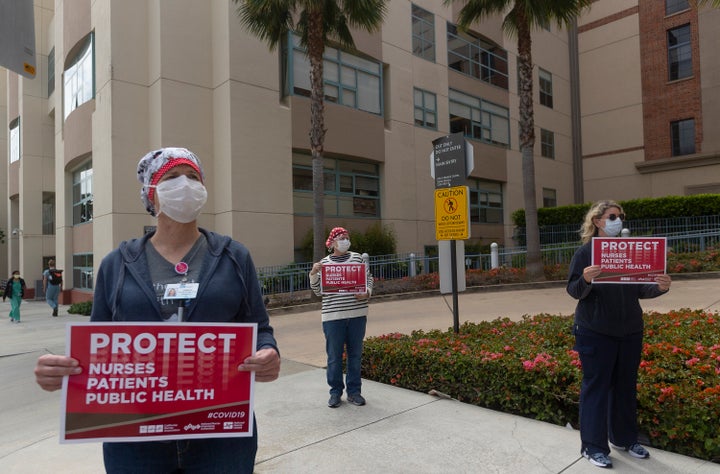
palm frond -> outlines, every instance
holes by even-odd
[[[267,43],[271,51],[277,47],[289,31],[294,30],[293,17],[295,9],[295,1],[291,0],[232,0],[237,6],[237,12],[241,22],[254,36]]]

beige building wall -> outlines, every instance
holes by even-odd
[[[637,173],[635,163],[643,160],[643,115],[640,61],[640,47],[637,2],[609,1],[594,3],[591,10],[579,20],[579,41],[583,154],[585,186],[585,200],[589,202],[604,199],[623,200],[638,196],[649,196],[649,181]]]
[[[2,211],[6,239],[4,246],[6,251],[0,261],[3,279],[13,270],[19,270],[28,284],[30,298],[34,295],[36,281],[40,279],[43,268],[43,256],[54,256],[54,239],[52,235],[44,235],[42,225],[43,191],[52,191],[54,178],[53,167],[54,150],[52,136],[52,117],[48,116],[47,84],[48,72],[46,68],[50,42],[48,36],[51,30],[52,12],[52,2],[36,0],[34,4],[36,61],[36,78],[30,79],[10,72],[5,73],[0,87],[3,97],[0,107],[2,115],[0,122],[2,129],[2,156],[6,165],[2,186],[8,199],[7,204]],[[8,130],[9,122],[20,116],[20,159],[10,165],[8,153]]]
[[[583,143],[585,195],[587,201],[610,198],[621,199],[694,194],[700,192],[720,192],[720,139],[713,128],[720,117],[720,64],[716,52],[720,36],[720,10],[708,8],[700,11],[698,17],[699,48],[693,47],[693,64],[699,63],[702,105],[696,118],[702,125],[696,132],[696,154],[670,157],[669,149],[662,158],[648,160],[645,139],[660,134],[668,134],[669,122],[665,123],[667,129],[657,130],[647,128],[646,117],[656,114],[644,103],[643,94],[655,94],[654,89],[648,91],[642,74],[664,74],[656,70],[645,72],[641,69],[643,55],[655,54],[667,61],[666,45],[651,43],[655,50],[642,49],[641,27],[662,29],[663,25],[643,14],[647,9],[638,8],[638,2],[617,1],[594,2],[591,10],[579,20]],[[665,7],[658,2],[651,7],[661,9]],[[661,31],[659,36],[664,38],[665,32]]]
[[[40,276],[42,256],[55,255],[60,267],[72,270],[74,254],[93,253],[95,266],[123,240],[140,236],[156,220],[146,213],[139,198],[140,185],[135,176],[136,163],[147,151],[164,146],[185,146],[198,153],[203,163],[210,198],[199,220],[203,227],[232,236],[249,247],[257,266],[284,265],[294,261],[296,249],[312,225],[312,217],[294,215],[292,159],[309,154],[310,100],[299,95],[283,97],[279,49],[274,51],[242,28],[233,3],[225,0],[160,2],[143,0],[35,0],[39,78],[30,81],[4,72],[0,77],[0,125],[4,131],[15,116],[22,116],[22,157],[19,163],[7,164],[7,132],[0,134],[0,159],[5,158],[4,172],[0,173],[0,191],[10,199],[0,211],[0,221],[23,228],[23,233],[0,244],[0,270],[17,265],[30,281]],[[521,159],[519,151],[516,38],[503,34],[500,17],[487,19],[472,28],[508,51],[509,90],[499,88],[448,69],[446,23],[455,21],[460,7],[431,0],[391,0],[383,29],[375,35],[356,33],[359,53],[383,63],[384,112],[380,116],[326,102],[326,157],[373,163],[380,167],[381,223],[394,230],[400,252],[420,251],[435,244],[434,188],[430,158],[433,140],[449,133],[448,89],[455,89],[508,107],[510,116],[510,148],[473,141],[475,165],[470,177],[503,183],[504,225],[472,224],[471,242],[512,244],[512,212],[524,207]],[[703,140],[699,154],[671,160],[645,161],[640,13],[637,1],[607,0],[597,3],[578,21],[585,200],[686,194],[720,185],[716,163],[720,140],[711,127],[719,120],[720,64],[713,51],[720,38],[720,11],[700,11],[700,68],[702,76]],[[533,31],[536,199],[541,207],[543,188],[555,189],[558,206],[574,203],[569,33],[554,26]],[[95,43],[95,98],[63,118],[63,72],[67,61],[92,31]],[[73,226],[73,171],[92,159],[94,205],[92,222]],[[411,4],[434,13],[436,61],[421,59],[412,53]],[[413,87],[437,94],[437,131],[414,125]],[[42,192],[56,192],[56,236],[41,235]],[[539,105],[539,68],[552,73],[553,108]],[[326,226],[342,225],[361,230],[374,223],[375,219],[327,217]],[[555,136],[555,159],[541,157],[540,129],[551,130]],[[47,98],[47,54],[55,47],[55,92]],[[92,292],[74,291],[68,298],[89,298]],[[66,275],[66,288],[73,285],[71,270]]]

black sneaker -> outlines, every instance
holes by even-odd
[[[581,454],[586,458],[587,458],[590,463],[596,466],[604,468],[612,468],[612,462],[608,455],[601,452],[598,452],[590,454],[585,449]]]
[[[348,402],[354,405],[358,406],[362,406],[366,404],[366,402],[364,398],[363,398],[361,394],[357,393],[352,395],[348,394],[347,399]]]
[[[634,443],[629,446],[624,447],[615,445],[611,443],[612,446],[617,449],[626,451],[632,456],[639,459],[646,459],[650,457],[650,453],[639,443]]]
[[[336,408],[340,406],[341,402],[341,395],[336,394],[332,394],[329,399],[328,402],[328,407],[332,408]]]
[[[52,314],[53,317],[57,317],[58,315],[58,309],[56,308],[54,308]]]

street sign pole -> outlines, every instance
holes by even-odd
[[[459,313],[457,247],[457,239],[469,239],[470,224],[469,209],[469,190],[466,185],[466,180],[473,168],[473,157],[472,146],[466,141],[463,133],[459,132],[433,140],[433,152],[431,156],[431,174],[435,180],[436,230],[436,240],[450,240],[451,289],[453,296],[453,326],[455,334],[459,332]]]
[[[459,334],[459,301],[458,292],[457,269],[457,242],[454,238],[450,243],[451,253],[451,276],[453,300],[453,329],[455,334]]]

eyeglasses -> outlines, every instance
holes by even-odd
[[[618,218],[622,221],[626,220],[625,219],[625,213],[617,214],[612,213],[608,215],[607,219],[611,220],[609,221],[614,221]]]

